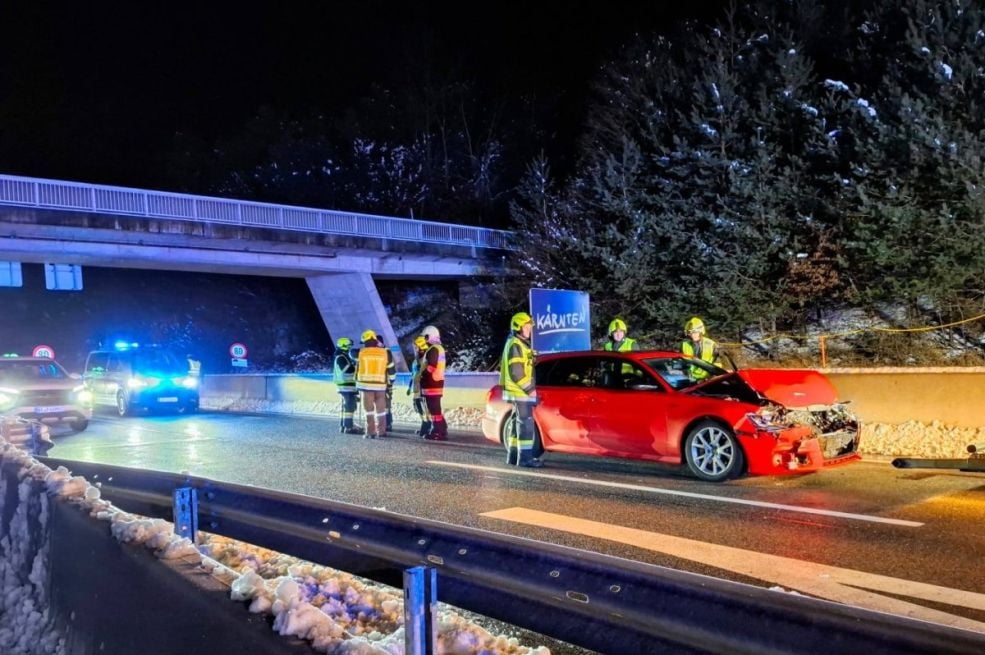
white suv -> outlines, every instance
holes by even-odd
[[[44,423],[66,422],[71,429],[77,432],[85,430],[92,415],[91,393],[84,388],[80,379],[71,376],[54,360],[45,358],[10,356],[0,356],[0,415],[11,416],[40,421]]]

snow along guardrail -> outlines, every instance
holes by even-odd
[[[215,533],[388,582],[407,568],[423,566],[437,571],[438,591],[445,602],[604,653],[641,654],[665,650],[683,653],[773,652],[778,653],[829,653],[833,644],[847,652],[865,652],[869,655],[917,653],[980,653],[985,646],[985,635],[809,598],[539,542],[308,497],[194,477],[45,458],[43,468],[72,466],[73,472],[103,483],[98,493],[126,510],[161,519],[171,513],[173,492],[179,487],[197,490],[199,523]],[[16,462],[5,462],[4,475],[25,475]]]

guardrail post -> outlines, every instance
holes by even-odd
[[[188,538],[191,542],[195,544],[198,524],[197,490],[192,487],[181,487],[174,490],[173,495],[173,504],[174,530],[175,534]]]
[[[437,652],[435,625],[437,618],[437,570],[431,567],[419,566],[404,570],[403,580],[404,602],[405,655],[432,655]]]

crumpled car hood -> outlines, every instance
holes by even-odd
[[[747,384],[767,399],[791,409],[802,408],[818,405],[833,405],[837,398],[836,390],[829,380],[820,372],[812,370],[770,369],[745,369],[737,371],[737,375],[743,379]]]

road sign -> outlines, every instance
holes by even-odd
[[[231,358],[231,365],[234,367],[242,367],[244,368],[248,366],[248,360],[243,358]]]
[[[230,345],[229,349],[229,353],[232,358],[237,359],[246,359],[248,352],[248,350],[245,344],[239,342],[235,342]]]
[[[41,357],[45,358],[54,359],[55,355],[53,348],[47,345],[41,344],[35,347],[32,352],[32,357]]]
[[[588,292],[565,290],[531,288],[529,292],[531,312],[534,323],[532,348],[540,353],[591,350],[590,331],[590,300]]]

